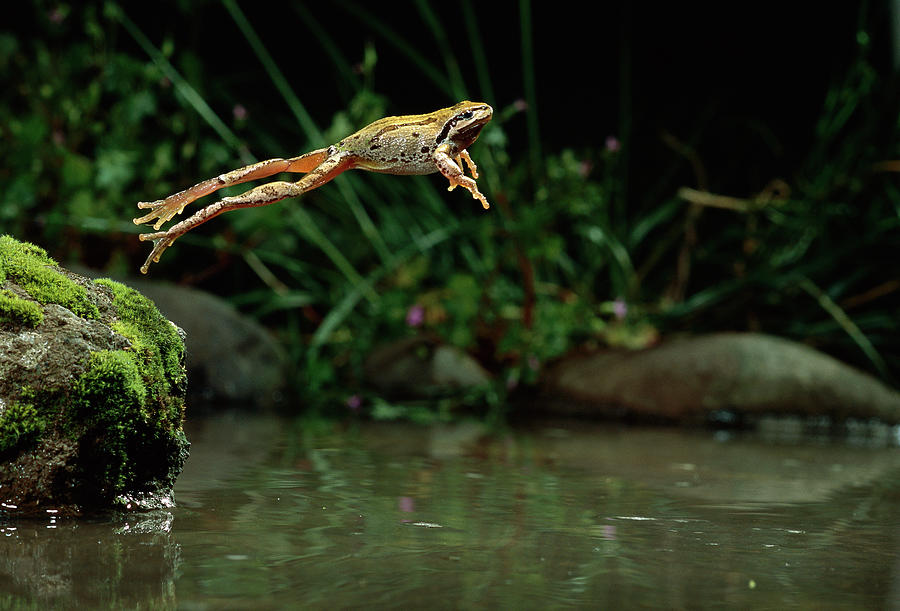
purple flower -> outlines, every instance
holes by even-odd
[[[398,506],[400,511],[406,513],[411,513],[415,511],[415,500],[411,497],[407,496],[403,496],[398,498]]]
[[[582,178],[586,178],[589,175],[593,168],[593,163],[589,160],[584,160],[578,163],[578,173]]]
[[[238,103],[234,105],[233,110],[233,116],[236,120],[241,121],[246,119],[248,115],[248,111],[243,105]]]
[[[355,411],[359,410],[362,404],[362,399],[359,394],[354,394],[347,398],[346,403],[347,406],[350,410]]]
[[[519,380],[518,375],[514,374],[510,374],[507,378],[506,383],[506,390],[511,391],[517,388],[519,384]]]
[[[414,304],[409,309],[406,315],[406,324],[411,327],[420,327],[424,322],[425,314],[424,307],[419,304]]]
[[[615,153],[619,151],[621,147],[621,143],[615,136],[609,135],[605,141],[605,147],[608,152]]]
[[[612,306],[612,310],[615,317],[619,320],[623,320],[627,316],[628,308],[627,303],[620,297],[615,299]]]

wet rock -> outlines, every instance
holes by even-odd
[[[377,348],[367,359],[364,366],[365,381],[381,392],[408,397],[430,397],[484,385],[490,381],[490,374],[473,358],[457,347],[443,344],[430,336],[417,336],[400,340]]]
[[[161,315],[149,300],[133,290],[110,280],[91,280],[59,267],[41,248],[0,236],[0,513],[18,515],[53,513],[57,515],[83,514],[114,508],[156,508],[172,506],[172,487],[187,458],[189,445],[182,428],[186,382],[183,362],[184,342],[179,330]]]
[[[722,333],[667,342],[652,348],[636,351],[609,351],[564,357],[547,371],[542,386],[543,406],[556,413],[588,415],[628,412],[632,414],[678,420],[702,417],[716,410],[732,410],[738,413],[788,413],[829,416],[836,418],[876,418],[891,423],[900,422],[900,394],[875,379],[807,346],[776,337],[751,333]]]

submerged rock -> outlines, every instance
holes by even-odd
[[[754,333],[721,333],[667,342],[649,349],[634,351],[612,350],[563,358],[550,368],[543,381],[544,407],[556,413],[590,415],[627,412],[635,415],[680,420],[702,417],[717,410],[730,410],[741,414],[786,413],[829,416],[837,419],[854,418],[876,418],[888,423],[900,423],[900,394],[872,377],[810,347],[785,339]]]
[[[187,458],[189,445],[182,428],[186,382],[183,361],[185,345],[178,329],[161,315],[150,301],[132,289],[110,280],[91,280],[61,268],[38,247],[0,235],[0,514],[24,515],[54,511],[59,515],[88,513],[113,508],[148,508],[172,506],[172,488]]]

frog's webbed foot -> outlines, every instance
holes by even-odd
[[[470,192],[473,198],[481,202],[484,209],[489,209],[490,205],[485,196],[478,190],[477,183],[472,179],[463,175],[456,176],[458,177],[448,178],[450,184],[448,187],[448,191],[453,191],[457,186],[461,186]]]
[[[462,150],[455,157],[451,157],[446,151],[439,148],[435,154],[435,161],[439,170],[449,181],[448,191],[452,191],[458,186],[465,188],[472,194],[473,198],[481,202],[484,209],[489,209],[490,205],[484,195],[479,191],[475,180],[478,176],[477,167],[466,150]],[[473,177],[469,178],[464,173],[463,167],[468,167]]]
[[[191,198],[185,197],[185,191],[172,195],[162,200],[158,200],[151,202],[138,202],[137,207],[141,209],[151,209],[149,213],[141,217],[133,219],[134,224],[139,224],[150,223],[156,220],[153,224],[153,228],[158,230],[167,222],[172,218],[182,212],[186,205],[193,201]]]
[[[151,252],[140,269],[142,274],[146,274],[151,263],[159,261],[162,254],[182,233],[175,233],[168,231],[144,234],[139,235],[140,241],[153,241],[154,246]]]

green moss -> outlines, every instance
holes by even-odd
[[[70,411],[70,426],[75,434],[81,435],[86,427],[103,440],[102,447],[94,448],[88,461],[95,465],[96,474],[116,491],[126,490],[142,476],[135,472],[136,465],[146,461],[148,457],[137,457],[146,448],[159,448],[162,439],[178,436],[181,426],[184,406],[179,387],[186,383],[182,365],[183,343],[174,327],[147,298],[123,284],[106,279],[96,280],[97,285],[109,288],[113,294],[113,304],[118,320],[112,324],[114,330],[130,340],[130,350],[92,352],[88,370],[77,380],[69,399]]]
[[[0,283],[8,279],[20,285],[33,299],[42,304],[54,303],[66,307],[77,315],[86,318],[99,318],[99,312],[96,306],[89,301],[85,289],[55,269],[57,263],[47,255],[46,251],[35,245],[20,242],[9,236],[0,236]],[[28,302],[12,295],[10,301]]]
[[[39,415],[36,409],[31,404],[13,402],[0,412],[0,455],[11,449],[24,446],[38,438],[45,427],[45,422]]]
[[[38,326],[43,320],[43,313],[40,307],[37,303],[23,299],[6,289],[0,289],[0,324],[5,323],[24,324],[33,328]]]
[[[71,403],[80,421],[89,424],[95,424],[99,422],[122,423],[139,418],[142,414],[147,397],[147,390],[132,355],[124,351],[99,351],[91,354],[88,370],[76,381],[71,399]]]
[[[92,472],[92,476],[115,491],[125,490],[134,479],[134,457],[129,455],[129,450],[154,427],[151,418],[145,411],[147,391],[132,355],[124,351],[100,351],[92,353],[88,370],[77,380],[70,398],[70,427],[76,436],[97,438],[100,442],[86,449],[82,457]]]
[[[175,390],[185,384],[185,374],[182,366],[183,342],[173,325],[162,315],[151,301],[131,288],[109,279],[101,279],[94,282],[112,290],[114,306],[119,318],[112,326],[115,331],[130,340],[133,349],[128,354],[134,361],[148,392],[148,401],[157,404],[177,394]],[[170,428],[180,427],[182,412],[181,400],[164,403],[158,417]]]

